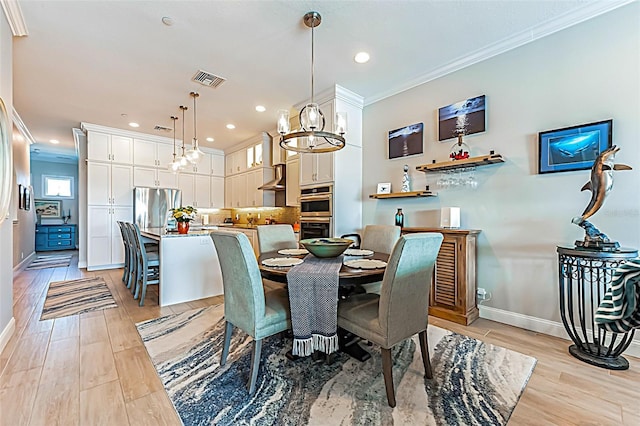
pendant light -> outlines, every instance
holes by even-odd
[[[185,112],[189,108],[180,104],[180,108],[182,111],[182,148],[181,146],[182,153],[180,159],[179,157],[180,170],[181,170],[185,169],[188,164],[190,163],[186,156],[185,151],[185,145],[184,141],[185,137]]]
[[[200,150],[197,136],[197,125],[196,104],[196,100],[200,95],[196,92],[190,92],[190,96],[193,97],[193,118],[194,130],[193,134],[192,147],[187,152],[187,159],[192,163],[197,164],[203,157],[205,153]]]
[[[173,121],[173,159],[171,163],[169,164],[168,169],[173,172],[176,173],[179,171],[180,167],[180,163],[176,156],[176,120],[179,118],[175,116],[170,116]]]
[[[321,24],[321,15],[317,12],[313,11],[305,14],[303,20],[306,26],[311,28],[311,101],[299,112],[301,131],[290,132],[289,115],[289,110],[280,110],[278,114],[277,127],[280,134],[280,146],[286,150],[305,153],[319,153],[336,151],[342,149],[345,145],[344,135],[346,131],[346,113],[336,112],[334,127],[335,133],[324,131],[325,123],[325,116],[314,101],[314,28]]]

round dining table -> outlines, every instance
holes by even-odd
[[[368,269],[352,268],[343,264],[339,272],[339,298],[346,298],[353,290],[358,291],[357,287],[363,284],[378,282],[383,279],[385,268]],[[287,272],[293,267],[271,267],[262,264],[262,260],[276,258],[295,257],[303,259],[307,256],[314,256],[310,254],[306,254],[295,256],[282,255],[275,251],[273,252],[267,252],[258,257],[258,262],[260,271],[263,278],[273,281],[287,284]],[[338,333],[341,351],[362,362],[370,358],[370,353],[357,344],[357,337],[339,328]],[[375,252],[371,255],[367,256],[350,256],[344,255],[345,260],[358,259],[375,259],[387,262],[389,257],[386,253]],[[286,356],[291,359],[297,358],[289,353]],[[327,363],[330,363],[331,356],[327,356]]]
[[[339,282],[340,286],[354,286],[381,281],[384,275],[385,268],[368,269],[352,268],[343,264],[339,272]],[[280,254],[276,251],[271,252],[267,252],[259,256],[258,261],[261,274],[263,278],[273,281],[287,284],[287,273],[292,267],[271,267],[261,264],[264,259],[294,257],[304,259],[307,255],[314,256],[310,254],[306,254],[294,256]],[[375,259],[387,262],[389,257],[387,253],[374,252],[373,255],[365,256],[344,256],[345,260],[358,259]]]

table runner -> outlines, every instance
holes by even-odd
[[[337,312],[339,273],[344,256],[339,256],[335,258],[317,258],[309,253],[303,263],[290,269],[287,274],[288,290],[290,303],[291,319],[294,337],[292,354],[299,356],[308,356],[317,350],[328,354],[337,351],[338,347],[337,326]]]

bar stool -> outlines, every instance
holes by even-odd
[[[128,224],[130,235],[134,241],[136,257],[136,271],[134,299],[140,299],[139,305],[143,306],[148,284],[159,284],[159,256],[158,252],[151,251],[147,251],[139,228],[137,224],[130,223]]]
[[[125,252],[123,276],[122,277],[122,281],[126,284],[128,289],[130,287],[129,276],[130,278],[131,258],[132,255],[130,245],[128,239],[128,234],[125,228],[123,221],[117,221],[121,234]]]

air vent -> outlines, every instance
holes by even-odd
[[[194,76],[192,80],[209,87],[216,88],[227,80],[224,78],[202,70],[199,70]]]
[[[173,129],[168,127],[159,125],[155,125],[154,128],[154,130],[158,131],[169,132],[173,130]]]

